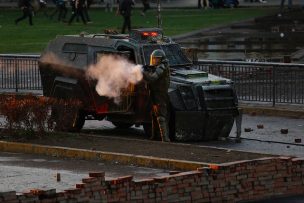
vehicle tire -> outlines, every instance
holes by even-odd
[[[83,111],[79,110],[77,116],[74,121],[74,123],[73,123],[71,128],[68,130],[71,132],[79,132],[83,127],[85,123],[85,113]]]
[[[149,138],[152,136],[152,124],[150,123],[145,123],[144,122],[143,127],[145,134],[146,137]]]
[[[175,126],[175,112],[176,111],[172,110],[170,112],[169,128],[169,137],[171,141],[176,141],[176,137]]]
[[[234,118],[232,117],[230,117],[224,120],[226,121],[224,122],[221,130],[219,136],[222,137],[226,138],[229,137],[231,131],[234,123]]]
[[[78,110],[76,115],[75,115],[73,119],[70,118],[65,116],[66,115],[60,115],[60,112],[62,112],[59,108],[53,107],[52,110],[52,118],[55,122],[56,123],[54,128],[56,131],[73,132],[79,132],[82,128],[84,126],[85,120],[85,114],[82,110]]]
[[[113,121],[112,124],[117,128],[123,129],[127,129],[131,127],[132,126],[134,125],[131,123],[116,122]]]

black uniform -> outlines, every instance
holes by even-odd
[[[142,0],[143,5],[144,7],[142,11],[142,15],[145,15],[145,13],[149,8],[150,10],[150,7],[149,0]]]
[[[57,1],[56,0],[57,4],[59,10],[58,21],[65,20],[66,15],[68,10],[67,10],[65,1],[63,0],[58,0]]]
[[[19,6],[22,10],[24,15],[19,18],[15,20],[15,24],[18,24],[18,22],[27,18],[28,16],[29,20],[29,24],[32,25],[33,25],[32,20],[32,5],[30,4],[30,0],[20,0],[18,4],[19,4]]]
[[[131,29],[131,18],[132,8],[134,4],[133,0],[121,0],[119,6],[119,11],[122,16],[123,16],[124,20],[122,29],[122,33],[124,34],[127,27],[129,32]]]
[[[83,12],[84,2],[85,4],[84,0],[72,0],[71,4],[72,6],[72,16],[71,16],[69,21],[68,24],[70,25],[76,16],[80,16],[84,24],[86,24],[86,21],[84,17]]]
[[[169,99],[168,92],[170,81],[170,73],[168,63],[165,61],[158,65],[153,72],[145,71],[143,72],[144,78],[149,84],[150,94],[151,99],[153,106],[153,113],[157,120],[159,126],[157,126],[161,132],[161,134],[163,141],[170,141],[169,138],[169,126],[168,128],[169,114],[168,109],[169,103]],[[154,130],[156,126],[157,125],[153,125]],[[151,136],[153,137],[155,134]]]

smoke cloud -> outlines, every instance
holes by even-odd
[[[96,79],[97,81],[96,89],[97,93],[101,96],[105,96],[111,98],[113,98],[116,103],[120,102],[120,97],[122,93],[123,89],[125,89],[131,84],[136,84],[143,79],[142,66],[133,64],[126,59],[121,56],[117,55],[103,55],[100,59],[96,64],[90,66],[87,70],[86,74],[89,79]]]

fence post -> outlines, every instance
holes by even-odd
[[[272,74],[272,93],[273,91],[272,96],[272,105],[274,108],[276,101],[276,66],[273,66],[272,71],[273,69]]]
[[[15,91],[18,92],[18,87],[19,73],[19,69],[18,71],[19,67],[17,58],[14,57],[15,69]]]

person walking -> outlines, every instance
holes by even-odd
[[[92,1],[84,0],[83,8],[82,11],[83,9],[83,14],[85,19],[87,23],[92,23],[89,15],[88,10]]]
[[[21,9],[23,13],[23,15],[19,18],[15,20],[15,23],[16,25],[21,21],[27,18],[29,18],[29,25],[33,26],[32,17],[32,10],[33,12],[32,6],[30,2],[30,0],[20,0],[18,4],[18,5]]]
[[[58,7],[59,12],[58,17],[58,21],[65,21],[66,16],[67,12],[66,4],[65,0],[56,0],[56,3]]]
[[[141,13],[142,16],[145,16],[146,11],[149,9],[150,9],[150,4],[149,0],[142,0],[143,8],[142,12]]]
[[[71,1],[72,9],[72,14],[68,23],[68,26],[69,24],[70,26],[73,21],[75,17],[80,16],[84,24],[87,24],[83,14],[83,8],[84,0],[73,0]]]
[[[285,0],[281,0],[280,7],[280,14],[282,14],[284,9]],[[291,9],[292,7],[292,0],[288,0],[288,9]]]
[[[131,18],[132,8],[134,4],[133,0],[120,0],[119,5],[119,12],[121,16],[122,14],[124,21],[123,20],[122,32],[120,33],[124,34],[126,29],[127,28],[130,33],[131,27]]]
[[[164,51],[159,49],[153,51],[150,57],[150,65],[149,70],[145,69],[143,72],[144,80],[148,82],[149,86],[150,93],[150,97],[152,102],[152,135],[150,139],[154,139],[156,135],[155,136],[157,130],[159,131],[161,138],[163,142],[170,142],[169,133],[169,109],[168,111],[169,103],[169,97],[168,92],[170,81],[170,73],[168,61]],[[157,122],[155,126],[154,120]]]
[[[105,0],[105,11],[108,12],[112,12],[113,10],[114,0]]]

